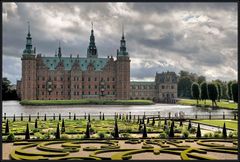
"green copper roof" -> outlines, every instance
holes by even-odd
[[[94,66],[95,70],[98,71],[102,70],[102,69],[106,64],[110,58],[77,58],[65,57],[61,57],[61,61],[62,59],[64,63],[64,70],[71,70],[73,65],[75,61],[79,59],[80,62],[79,62],[81,70],[84,71],[86,71],[88,66],[90,62],[91,61]],[[49,69],[50,70],[55,70],[55,69],[58,64],[60,60],[59,57],[42,57],[44,63]]]

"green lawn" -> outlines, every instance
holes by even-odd
[[[224,124],[225,121],[226,127],[227,128],[237,130],[238,124],[237,119],[236,121],[230,120],[194,120],[194,122],[205,124],[214,126],[218,126],[222,128]]]
[[[187,105],[191,105],[203,107],[205,106],[207,107],[212,106],[212,102],[211,100],[207,100],[206,102],[206,106],[205,103],[205,101],[203,101],[199,100],[199,102],[198,106],[196,100],[190,99],[183,99],[179,101],[178,100],[177,104]],[[230,103],[224,100],[220,101],[222,102],[217,102],[217,104],[219,108],[232,109],[237,109],[237,103]]]
[[[149,105],[154,104],[153,101],[149,100],[109,100],[91,99],[82,99],[80,100],[26,100],[20,101],[20,104],[25,105],[43,106],[52,105]]]

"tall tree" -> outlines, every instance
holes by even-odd
[[[232,82],[232,88],[231,86],[232,92],[232,97],[234,102],[238,103],[238,85],[235,81],[233,84]]]
[[[200,91],[198,83],[194,82],[191,87],[191,94],[193,98],[197,100],[197,104],[198,106],[198,101],[200,97]]]
[[[204,100],[205,101],[205,105],[206,105],[206,101],[208,98],[207,85],[207,83],[206,82],[202,82],[200,85],[200,90],[201,88],[200,93],[201,91],[200,96],[201,100]]]
[[[87,123],[85,135],[85,138],[90,138],[90,126],[88,121]]]
[[[60,131],[59,124],[58,122],[57,129],[55,135],[56,139],[60,139]]]
[[[147,138],[147,133],[146,126],[147,125],[143,124],[144,125],[143,132],[143,138]]]
[[[187,76],[182,76],[184,77],[180,77],[178,83],[178,88],[177,86],[178,90],[178,97],[187,98],[191,98],[191,90],[192,80]]]
[[[229,81],[227,84],[227,91],[228,99],[231,100],[232,100],[232,81]]]
[[[220,102],[222,95],[222,87],[221,83],[217,82],[216,83],[216,84],[218,92],[218,102]]]
[[[9,134],[9,123],[7,118],[5,129],[5,134]]]
[[[119,138],[118,126],[117,122],[117,118],[115,118],[115,122],[114,133],[114,138]]]
[[[174,121],[172,121],[169,134],[169,137],[173,138],[174,136]]]
[[[201,138],[201,133],[200,124],[198,123],[197,131],[196,136],[197,138]]]
[[[217,105],[216,101],[218,97],[218,93],[216,84],[212,83],[209,83],[208,86],[208,97],[211,101],[212,99],[212,107],[214,107],[214,103],[216,107]]]
[[[224,123],[222,133],[223,138],[226,138],[227,136],[227,132],[225,122]]]

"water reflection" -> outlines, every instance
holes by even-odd
[[[182,111],[187,115],[192,115],[196,114],[201,115],[208,115],[210,111],[212,115],[222,115],[224,111],[226,115],[228,114],[232,114],[233,110],[220,109],[204,108],[203,108],[192,106],[179,105],[167,104],[143,105],[134,105],[130,106],[124,105],[81,105],[75,106],[71,105],[67,106],[60,105],[62,106],[24,106],[20,105],[18,101],[3,101],[3,107],[2,114],[6,113],[8,117],[14,114],[19,115],[23,114],[24,115],[37,115],[38,111],[41,115],[46,114],[49,116],[53,115],[53,113],[57,114],[61,113],[63,115],[68,115],[70,111],[73,115],[75,113],[78,115],[84,115],[84,113],[95,115],[99,114],[100,111],[106,115],[114,115],[115,111],[117,113],[126,113],[131,112],[133,116],[134,115],[143,115],[145,111],[146,115],[149,115],[158,114],[159,111],[163,116],[168,115],[168,112],[171,112],[173,115]]]

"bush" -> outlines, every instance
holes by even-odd
[[[7,137],[7,139],[5,140],[10,141],[14,141],[15,140],[15,136],[14,133],[10,133]]]
[[[124,138],[129,138],[130,136],[130,134],[128,133],[123,133],[120,135]]]
[[[62,134],[60,138],[63,139],[70,139],[69,135],[65,134]]]
[[[189,131],[186,129],[185,128],[182,132],[182,137],[184,138],[188,138],[189,134]]]
[[[233,137],[233,133],[234,132],[230,131],[228,136],[231,138]]]
[[[160,133],[159,137],[162,138],[167,138],[169,136],[164,132],[162,133]]]
[[[105,132],[99,132],[97,133],[99,138],[102,139],[104,139],[105,135]]]
[[[213,135],[215,138],[220,138],[221,136],[221,132],[217,131],[215,131]]]
[[[191,134],[195,134],[196,132],[196,128],[195,127],[191,127],[189,130],[189,131]]]
[[[89,129],[90,133],[94,133],[95,132],[94,128],[90,127]]]
[[[36,132],[35,134],[34,132],[34,136],[37,138],[35,139],[44,139],[44,134],[43,136],[40,132]]]
[[[34,133],[39,132],[39,129],[37,128],[33,128],[32,132]]]

